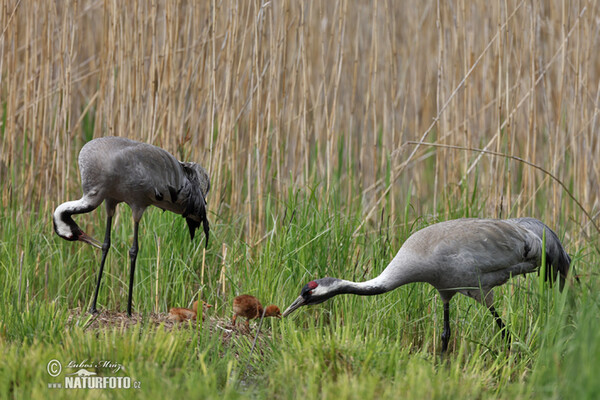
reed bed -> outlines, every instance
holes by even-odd
[[[418,213],[448,215],[448,199],[483,195],[482,215],[493,217],[544,215],[549,225],[568,228],[569,239],[577,242],[596,232],[599,211],[600,145],[597,134],[600,79],[598,7],[594,1],[382,1],[173,1],[68,1],[60,2],[3,0],[0,10],[0,71],[2,204],[16,204],[48,214],[55,205],[80,193],[76,157],[83,143],[93,137],[111,135],[128,136],[164,147],[181,159],[196,160],[208,168],[213,183],[209,206],[214,214],[227,209],[245,216],[245,234],[255,239],[265,235],[265,202],[297,188],[312,187],[325,196],[334,191],[340,204],[359,204],[365,221],[376,221],[381,210],[395,216],[409,187]],[[547,173],[511,159],[446,146],[477,148],[523,158],[555,176],[569,188],[581,207]],[[409,141],[436,143],[435,148]]]

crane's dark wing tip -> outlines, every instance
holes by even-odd
[[[187,217],[186,216],[186,220],[188,227],[189,231],[191,240],[193,241],[195,234],[196,229],[200,226],[200,222],[194,220],[194,219]]]
[[[562,293],[569,274],[574,274],[571,270],[571,258],[562,247],[562,244],[558,248],[551,251],[546,251],[546,258],[547,262],[545,279],[551,287],[557,279],[558,281],[559,285],[559,289]],[[575,276],[575,280],[579,282],[578,276]]]
[[[195,236],[195,231],[199,228],[201,223],[191,218],[186,218],[191,240],[193,241],[193,240]],[[202,224],[206,239],[205,247],[207,248],[208,247],[209,235],[210,228],[208,220],[205,216],[202,222]]]
[[[210,229],[209,222],[205,214],[203,221],[203,227],[206,239],[205,246],[205,248],[208,248],[209,234]]]

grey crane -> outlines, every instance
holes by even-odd
[[[82,241],[102,249],[102,255],[98,277],[90,312],[97,313],[96,304],[105,261],[111,244],[111,225],[117,204],[123,202],[127,203],[132,210],[134,225],[134,233],[133,244],[129,251],[130,261],[130,275],[127,311],[131,317],[134,274],[138,249],[138,229],[141,218],[146,208],[151,205],[182,215],[186,220],[192,241],[198,227],[202,222],[207,246],[209,237],[209,224],[206,214],[206,197],[210,188],[210,180],[205,170],[199,164],[188,162],[180,162],[168,152],[156,146],[120,137],[105,137],[89,141],[82,147],[78,159],[83,192],[83,197],[79,200],[62,203],[56,208],[53,215],[54,231],[62,238],[71,241]],[[71,215],[91,212],[99,206],[104,200],[107,214],[105,237],[102,244],[84,233],[74,221]]]
[[[493,288],[507,282],[510,277],[539,270],[544,250],[547,264],[551,265],[546,276],[551,283],[560,275],[560,289],[563,289],[571,261],[555,233],[539,220],[530,218],[502,219],[458,219],[434,224],[416,232],[407,239],[393,259],[379,276],[364,282],[355,282],[328,277],[308,282],[302,289],[300,295],[283,313],[284,318],[301,306],[321,303],[338,294],[375,295],[384,293],[411,282],[427,282],[437,289],[443,302],[444,322],[442,336],[442,354],[446,351],[451,334],[449,320],[449,302],[456,293],[461,293],[486,305],[501,330],[503,339],[508,333],[504,324],[493,305]],[[542,245],[545,230],[545,251]]]

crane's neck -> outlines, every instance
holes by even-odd
[[[371,280],[363,282],[356,282],[344,280],[340,280],[337,286],[336,290],[336,294],[344,294],[367,295],[376,295],[384,293],[390,290],[386,288],[386,287],[376,282],[372,282],[376,279]]]
[[[86,213],[91,211],[96,208],[96,206],[85,201],[84,199],[74,201],[70,201],[60,204],[55,210],[53,216],[53,223],[55,232],[61,237],[67,240],[77,240],[83,232],[71,217],[72,215],[77,214]]]
[[[66,239],[70,239],[73,235],[74,231],[79,229],[77,225],[71,217],[71,215],[75,214],[81,205],[80,206],[80,201],[70,201],[61,204],[56,208],[53,215],[54,229],[57,234],[62,237]]]
[[[380,275],[370,280],[362,282],[356,282],[344,280],[339,280],[334,284],[336,287],[332,289],[338,294],[375,295],[385,293],[403,285],[410,283],[424,280],[421,274],[422,268],[413,258],[399,252]]]

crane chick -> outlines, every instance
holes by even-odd
[[[257,297],[245,294],[236,297],[233,301],[233,307],[234,315],[232,319],[232,324],[235,328],[237,316],[246,318],[245,324],[248,330],[249,328],[249,320],[259,318],[263,315],[263,308]],[[264,311],[264,317],[272,317],[281,318],[280,309],[275,305],[268,305]]]
[[[170,308],[169,313],[168,319],[172,321],[178,322],[182,322],[186,320],[196,320],[198,315],[198,301],[194,301],[192,309],[184,308]],[[203,309],[200,314],[203,320],[204,318],[203,310],[204,311],[213,306],[202,301]]]
[[[328,277],[308,282],[302,289],[300,295],[283,313],[284,318],[301,306],[320,303],[339,294],[374,295],[385,293],[406,284],[416,282],[427,282],[437,289],[443,302],[444,322],[442,336],[442,355],[447,349],[450,336],[449,313],[449,302],[456,292],[468,296],[486,305],[501,330],[503,336],[508,335],[505,325],[493,306],[493,288],[507,282],[509,278],[539,270],[544,252],[548,266],[546,278],[551,283],[559,276],[561,291],[569,271],[571,260],[555,233],[541,221],[531,218],[517,218],[508,220],[486,219],[460,219],[437,223],[416,232],[406,240],[394,258],[380,275],[368,281],[356,282]],[[545,236],[545,249],[542,244]]]
[[[110,237],[111,225],[117,204],[124,202],[128,204],[132,210],[134,225],[133,244],[129,251],[130,265],[129,293],[127,311],[131,317],[134,274],[138,249],[138,229],[141,218],[146,208],[151,205],[182,215],[186,220],[192,241],[196,230],[203,223],[207,247],[209,235],[209,224],[206,214],[206,197],[210,188],[210,180],[205,170],[199,164],[188,162],[180,162],[168,152],[155,146],[119,137],[105,137],[92,140],[85,144],[80,152],[78,160],[82,183],[83,195],[81,199],[60,204],[53,213],[53,229],[61,238],[71,241],[82,241],[102,249],[102,255],[95,292],[90,310],[91,314],[97,312],[96,305],[103,269],[111,242]],[[100,243],[83,232],[73,219],[72,215],[91,212],[104,201],[107,215],[104,243]]]

